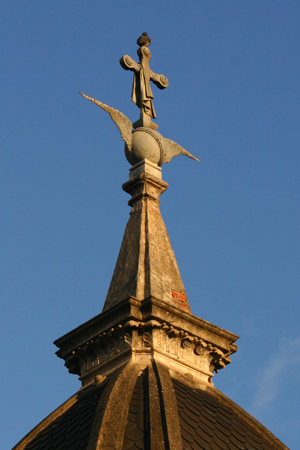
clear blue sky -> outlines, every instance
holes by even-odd
[[[129,166],[123,155],[123,142],[109,116],[76,93],[81,91],[122,111],[133,121],[138,118],[138,109],[130,101],[132,74],[120,68],[119,59],[124,53],[136,58],[136,39],[145,30],[151,37],[152,69],[169,77],[169,87],[162,92],[153,86],[155,106],[161,133],[180,144],[201,160],[199,164],[181,155],[163,168],[163,177],[170,185],[161,200],[161,209],[174,249],[193,313],[240,336],[238,353],[232,357],[232,363],[214,378],[215,385],[264,424],[292,449],[298,449],[300,422],[299,236],[300,102],[300,3],[296,1],[244,0],[150,1],[2,1],[0,18],[1,50],[1,210],[1,393],[1,421],[0,449],[9,449],[34,426],[80,387],[77,377],[68,373],[61,360],[55,356],[54,340],[100,312],[107,292],[130,209],[121,186],[128,178]]]

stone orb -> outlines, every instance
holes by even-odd
[[[154,163],[159,165],[159,166],[163,164],[163,154],[162,141],[163,137],[157,131],[149,129],[150,128],[141,127],[133,130],[132,152],[129,151],[125,144],[125,155],[128,161],[132,165],[134,165],[145,159],[145,158]]]

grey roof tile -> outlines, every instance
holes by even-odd
[[[103,384],[78,393],[78,399],[76,403],[39,433],[32,441],[27,444],[24,450],[48,450],[53,449],[62,450],[68,448],[74,450],[87,447],[89,436],[97,405],[106,384]]]
[[[180,423],[183,447],[195,450],[273,450],[279,446],[272,446],[264,432],[260,433],[246,419],[246,412],[245,419],[237,414],[236,410],[232,408],[224,402],[222,403],[218,397],[210,392],[199,389],[194,389],[173,378],[173,383],[177,401]]]

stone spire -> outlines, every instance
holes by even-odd
[[[141,301],[151,296],[158,298],[177,308],[190,312],[188,301],[168,234],[159,210],[159,196],[167,189],[168,184],[162,180],[161,167],[164,163],[170,162],[173,157],[182,154],[195,160],[199,160],[178,144],[164,137],[156,131],[159,125],[152,123],[151,118],[156,118],[153,103],[153,96],[150,84],[150,80],[161,89],[168,87],[168,81],[165,76],[154,73],[149,66],[151,54],[149,47],[151,40],[147,33],[143,33],[137,40],[139,63],[134,62],[127,54],[120,59],[120,63],[123,68],[134,72],[132,99],[140,110],[140,119],[133,124],[123,113],[101,102],[81,93],[86,98],[96,104],[109,114],[118,128],[125,143],[125,155],[132,167],[129,181],[123,185],[123,189],[133,197],[128,203],[132,208],[130,218],[126,228],[118,259],[103,309],[105,311],[131,296]]]
[[[153,296],[173,306],[189,312],[190,310],[184,287],[167,231],[159,210],[159,197],[168,187],[167,183],[150,173],[156,171],[159,176],[161,172],[153,164],[145,162],[144,167],[147,171],[132,177],[128,182],[123,185],[123,189],[133,197],[128,203],[132,208],[117,262],[103,309],[104,311],[131,296],[141,301]]]

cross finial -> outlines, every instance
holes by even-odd
[[[153,102],[153,96],[150,84],[150,79],[158,88],[163,89],[169,85],[166,76],[153,73],[149,66],[149,62],[151,55],[149,48],[151,40],[147,33],[143,33],[137,40],[138,48],[139,63],[133,61],[131,57],[127,55],[123,56],[120,60],[121,66],[126,70],[130,70],[134,72],[134,78],[132,94],[132,100],[140,108],[140,116],[139,120],[133,123],[121,112],[99,101],[80,93],[85,97],[96,104],[110,115],[111,118],[117,126],[125,143],[125,155],[130,164],[135,167],[131,175],[134,176],[138,173],[146,172],[145,160],[152,166],[151,171],[147,165],[147,170],[153,174],[153,163],[159,171],[162,164],[170,162],[172,158],[180,154],[183,154],[198,161],[198,159],[174,141],[163,137],[162,135],[155,131],[159,126],[152,122],[150,118],[156,118]],[[159,176],[156,170],[155,177],[161,177],[161,173]]]
[[[151,57],[151,53],[148,47],[151,43],[151,39],[145,31],[137,40],[137,44],[140,46],[137,52],[139,59],[139,63],[136,63],[130,56],[126,55],[121,58],[120,61],[121,66],[126,70],[134,71],[134,76],[132,92],[132,101],[137,105],[140,110],[140,119],[133,124],[134,128],[143,126],[148,128],[157,129],[159,125],[152,123],[151,118],[156,118],[156,115],[153,103],[153,95],[150,84],[150,79],[158,88],[163,89],[168,86],[168,79],[163,75],[155,74],[150,68],[149,61]]]

